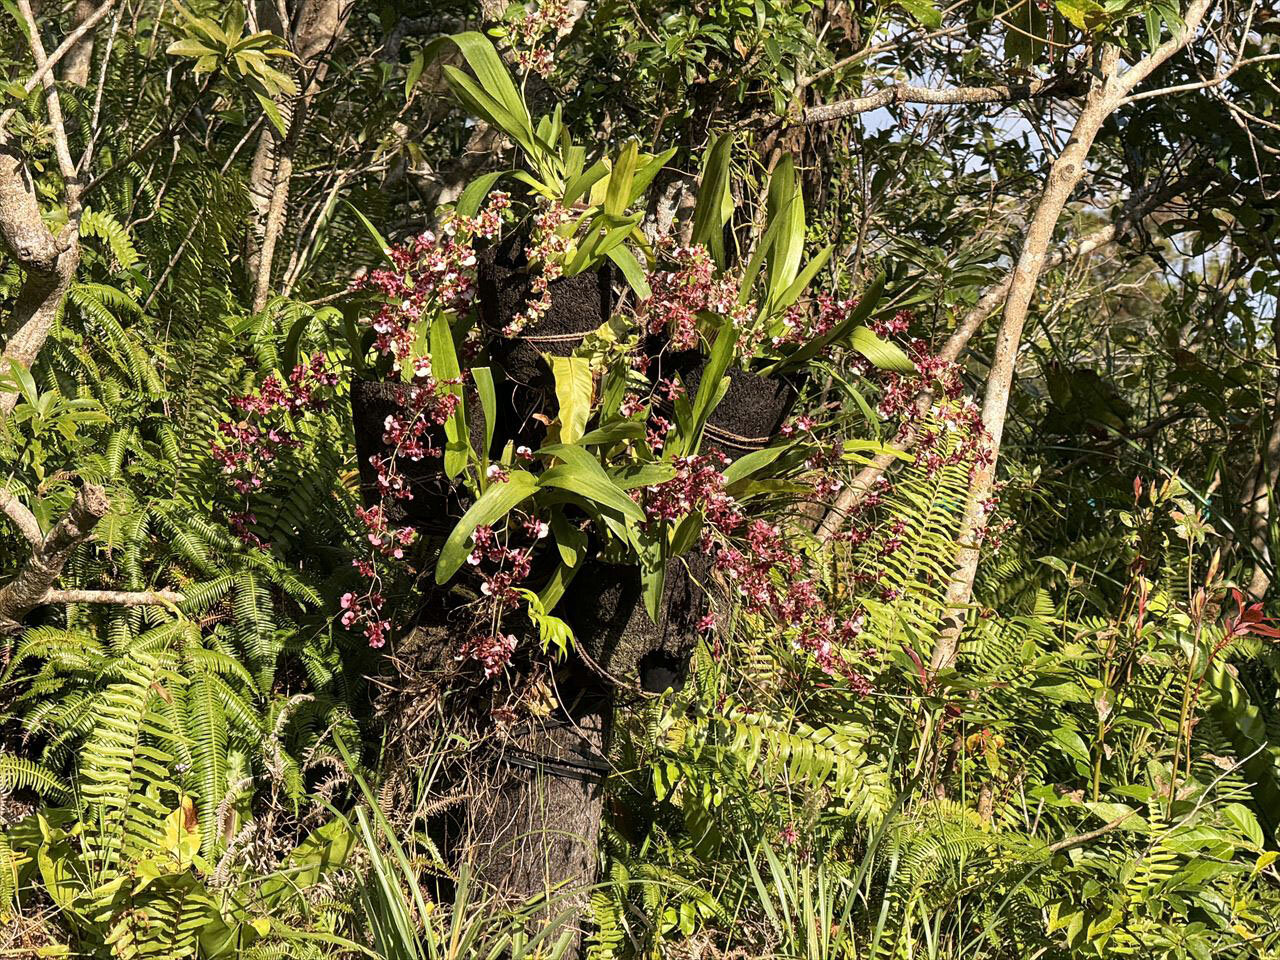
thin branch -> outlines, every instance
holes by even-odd
[[[48,69],[50,63],[43,46],[38,25],[28,0],[15,0],[28,28],[30,48],[46,93],[46,106],[52,131],[55,152],[61,173],[66,183],[66,190],[69,207],[79,209],[79,180],[74,161],[71,157],[61,106],[54,79]]]
[[[1046,97],[1076,97],[1082,94],[1081,85],[1072,77],[1056,77],[1011,84],[980,87],[929,88],[903,82],[882,89],[870,95],[812,107],[804,111],[802,118],[803,123],[823,123],[845,118],[895,104],[914,104],[945,105],[1011,102]]]
[[[1119,828],[1136,813],[1136,810],[1131,810],[1114,819],[1098,829],[1060,840],[1048,845],[1048,852],[1057,853],[1076,848],[1100,838],[1114,831]]]
[[[40,604],[91,604],[116,605],[129,607],[144,606],[171,606],[185,601],[185,595],[179,592],[167,590],[151,591],[129,591],[74,589],[49,589],[40,599]]]
[[[965,21],[935,30],[918,37],[911,32],[906,32],[891,40],[872,46],[868,46],[816,72],[802,81],[797,87],[803,89],[828,77],[879,53],[885,52],[896,47],[926,42],[930,40],[962,32],[969,26]]]
[[[1116,240],[1124,231],[1155,211],[1158,207],[1203,178],[1199,173],[1162,189],[1130,200],[1114,222],[1093,231],[1069,247],[1063,246],[1047,257],[1041,270],[1042,274],[1069,261],[1078,261]],[[836,499],[817,531],[819,540],[829,541],[840,529],[847,518],[876,486],[880,479],[898,458],[892,454],[879,454],[863,467]],[[1013,278],[1012,268],[1001,280],[987,288],[976,304],[969,310],[938,353],[939,358],[955,364],[983,323],[1002,306]],[[925,391],[917,398],[916,411],[922,417],[933,403],[932,391]],[[896,449],[905,452],[914,448],[917,437],[913,431],[896,442]]]
[[[1239,61],[1224,72],[1207,79],[1150,90],[1127,97],[1123,102],[1128,104],[1156,97],[1204,89],[1221,85],[1244,67],[1263,62],[1280,60],[1280,54],[1268,54]]]
[[[1185,14],[1183,28],[1157,47],[1151,54],[1120,74],[1118,80],[1122,93],[1122,97],[1127,95],[1178,51],[1185,47],[1199,27],[1215,0],[1192,0]]]
[[[77,27],[73,30],[43,63],[37,62],[37,70],[24,84],[24,92],[29,93],[42,83],[51,78],[51,71],[77,44],[89,31],[93,30],[115,5],[116,0],[107,0],[91,14]],[[0,114],[0,130],[1,132],[18,108],[12,107]],[[27,18],[30,29],[34,31],[38,29],[29,13],[29,9],[24,1],[19,7]],[[34,43],[39,43],[38,36]]]

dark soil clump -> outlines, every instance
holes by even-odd
[[[791,383],[780,378],[764,377],[731,366],[727,373],[730,384],[725,396],[713,411],[705,428],[701,452],[718,451],[733,459],[768,445],[775,438],[795,403],[798,393]],[[654,382],[679,375],[690,398],[696,397],[707,362],[699,350],[658,353],[650,367],[650,375]]]
[[[633,566],[593,562],[582,570],[571,583],[558,611],[570,625],[590,658],[611,675],[627,682],[639,681],[644,689],[660,690],[683,685],[689,658],[698,638],[697,623],[709,610],[711,560],[705,554],[693,553],[668,564],[659,621],[656,625],[645,610],[639,570]]]
[[[524,250],[525,237],[517,232],[478,255],[478,283],[481,318],[490,342],[490,356],[506,377],[499,389],[499,408],[503,408],[506,422],[499,428],[506,438],[537,447],[544,428],[534,417],[535,413],[554,419],[556,408],[553,373],[541,355],[570,356],[586,336],[608,320],[613,304],[613,270],[607,263],[594,271],[554,280],[549,285],[551,304],[544,316],[511,339],[501,333],[516,315],[525,311],[532,296],[533,277]]]

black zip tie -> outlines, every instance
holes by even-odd
[[[503,754],[502,759],[511,765],[544,772],[556,777],[590,783],[602,783],[612,768],[607,762],[578,762],[556,758],[509,746]]]

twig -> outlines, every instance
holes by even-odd
[[[1128,812],[1113,820],[1098,829],[1057,841],[1048,846],[1048,850],[1052,853],[1056,853],[1082,846],[1116,830],[1135,814],[1137,810],[1129,810]]]

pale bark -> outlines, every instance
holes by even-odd
[[[931,671],[949,668],[954,662],[977,571],[982,540],[988,515],[983,505],[991,495],[1019,347],[1028,310],[1052,240],[1057,221],[1073,191],[1083,177],[1090,148],[1101,126],[1137,85],[1192,39],[1214,0],[1193,0],[1185,12],[1185,29],[1155,49],[1149,56],[1123,72],[1119,72],[1119,50],[1105,46],[1098,57],[1096,77],[1065,147],[1051,165],[1043,193],[1027,231],[1017,265],[1013,271],[983,399],[982,418],[991,443],[991,461],[976,468],[960,536],[960,557],[946,592],[947,615],[931,656]]]
[[[18,632],[23,616],[42,603],[61,573],[73,550],[89,538],[100,519],[107,513],[110,504],[104,490],[97,485],[85,484],[78,492],[66,514],[50,530],[39,545],[34,546],[30,556],[8,584],[0,589],[0,634]]]
[[[1262,599],[1269,589],[1274,561],[1271,551],[1270,525],[1272,498],[1280,480],[1280,397],[1278,397],[1275,412],[1265,445],[1260,449],[1246,482],[1245,502],[1248,512],[1248,532],[1255,559],[1254,566],[1248,586],[1249,593],[1256,599]]]
[[[94,41],[91,29],[95,22],[106,14],[112,5],[113,0],[98,7],[93,0],[77,0],[74,15],[77,32],[87,25],[90,29],[82,35],[83,39],[73,45],[66,56],[63,71],[63,80],[67,83],[82,87],[88,84],[94,49]]]
[[[960,558],[945,595],[949,615],[931,656],[931,671],[950,666],[956,654],[966,606],[970,599],[980,556],[979,546],[986,528],[987,514],[982,505],[990,496],[1004,429],[1011,386],[1027,313],[1059,216],[1085,172],[1085,163],[1096,134],[1112,111],[1118,51],[1109,47],[1102,56],[1101,77],[1087,98],[1066,145],[1051,166],[1042,196],[1027,231],[1019,259],[1012,274],[983,400],[982,419],[990,440],[991,460],[975,469],[960,540]]]
[[[45,539],[35,515],[16,497],[8,491],[0,490],[0,508],[29,543],[34,546],[40,545]]]
[[[293,102],[278,105],[288,133],[282,140],[272,125],[265,125],[256,148],[249,179],[249,196],[253,215],[246,241],[246,264],[254,283],[253,310],[258,311],[265,305],[270,293],[272,267],[286,217],[293,172],[293,157],[306,124],[308,109],[327,72],[327,56],[344,32],[352,5],[342,0],[307,0],[298,18],[292,42],[293,51],[298,58],[303,79],[298,97]]]
[[[179,592],[167,590],[149,591],[134,591],[79,589],[49,589],[40,599],[40,604],[78,604],[111,605],[130,607],[139,606],[167,606],[185,602],[185,595]]]
[[[4,328],[3,358],[29,367],[35,362],[57,317],[79,261],[80,180],[69,149],[60,101],[50,72],[51,60],[46,54],[28,0],[17,0],[17,5],[26,22],[31,52],[46,92],[45,101],[58,164],[63,180],[68,223],[56,238],[42,222],[35,186],[15,146],[0,136],[0,238],[25,272],[24,281]],[[18,400],[17,392],[0,392],[0,416],[10,413]]]
[[[825,123],[897,104],[944,105],[1003,103],[1048,97],[1074,97],[1083,93],[1079,81],[1074,78],[1049,78],[1017,83],[978,87],[931,88],[903,82],[895,84],[865,96],[811,107],[805,110],[802,117],[803,123]]]

